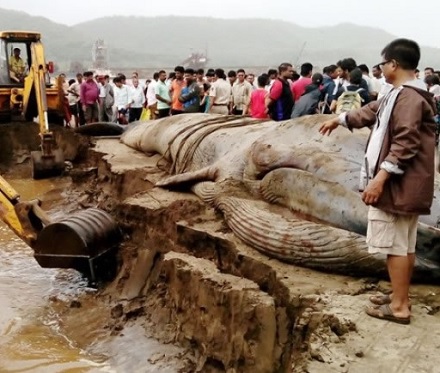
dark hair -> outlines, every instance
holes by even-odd
[[[229,77],[236,77],[237,75],[236,71],[232,70],[230,70],[227,75]]]
[[[237,70],[237,74],[240,73],[244,73],[245,75],[245,70],[241,68]]]
[[[126,80],[126,76],[123,74],[119,74],[119,78],[122,80],[120,81],[125,80]]]
[[[349,77],[350,84],[356,85],[360,85],[362,81],[362,72],[359,68],[355,68],[350,72]]]
[[[183,74],[185,71],[184,67],[182,66],[177,66],[174,68],[174,72],[178,72]]]
[[[438,76],[436,75],[430,75],[425,77],[425,83],[430,86],[433,85],[440,84],[440,80]]]
[[[209,83],[203,83],[203,89],[205,92],[209,90],[211,86]]]
[[[278,71],[280,74],[285,71],[288,70],[288,67],[292,67],[292,64],[290,63],[283,63],[279,65],[278,70]]]
[[[375,65],[374,64],[373,69],[378,69],[376,70],[382,71],[381,67],[378,63],[377,65]],[[416,72],[418,72],[417,69]]]
[[[165,73],[166,75],[166,71],[164,70],[160,70],[158,73],[158,75],[164,74]]]
[[[313,73],[312,79],[312,83],[318,85],[320,85],[323,81],[323,75],[320,73],[315,73],[314,75]]]
[[[407,70],[414,70],[417,68],[420,58],[420,47],[415,41],[403,38],[394,40],[390,43],[382,50],[381,54],[386,61],[394,60],[400,65],[402,69]]]
[[[313,65],[310,63],[304,63],[301,65],[300,74],[300,75],[304,77],[308,75],[312,72],[313,68]]]
[[[275,69],[269,69],[267,74],[270,78],[270,75],[274,75],[274,74],[276,75],[277,74],[277,70]]]
[[[368,66],[365,64],[361,64],[357,67],[362,71],[360,72],[369,74],[370,71],[369,70]]]
[[[323,73],[328,75],[333,73],[338,67],[336,65],[332,64],[333,65],[330,65],[326,67],[324,67],[323,72]]]
[[[85,71],[83,74],[84,78],[85,77],[93,76],[93,72],[91,71]]]
[[[114,78],[113,81],[114,83],[118,83],[121,82],[121,78],[122,77],[118,76]]]
[[[416,73],[420,73],[420,71],[418,68],[416,69],[415,70]]]
[[[259,88],[260,87],[265,87],[268,83],[268,77],[269,79],[268,75],[264,74],[263,74],[259,76],[258,76],[257,80]]]
[[[426,67],[424,70],[424,71],[429,70],[433,73],[434,73],[434,69],[431,67]]]
[[[70,79],[68,82],[69,86],[76,82],[76,80],[74,79]]]
[[[337,62],[337,66],[341,68],[342,70],[350,72],[356,68],[357,66],[356,61],[352,58],[346,58]]]
[[[189,74],[194,75],[195,72],[194,69],[190,68],[186,68],[184,71],[185,74]]]
[[[159,78],[160,72],[155,72],[153,75],[153,79],[156,80]],[[164,70],[163,72],[165,72]]]
[[[203,68],[199,68],[196,73],[200,75],[204,75],[204,69]]]
[[[300,75],[298,73],[294,72],[292,75],[292,80],[295,81],[299,80],[300,79]]]
[[[215,76],[216,76],[221,79],[226,79],[225,73],[223,69],[219,68],[214,71]]]
[[[105,75],[104,78],[104,79],[108,79],[111,77],[109,75]]]
[[[174,72],[170,72],[168,75],[168,79],[171,80],[175,79],[176,75],[177,74],[173,71]]]
[[[214,70],[210,71],[212,70],[208,70],[207,74],[206,72],[206,77],[214,77],[215,75],[215,74]]]

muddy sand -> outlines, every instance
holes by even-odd
[[[143,355],[138,347],[131,359],[147,360],[145,367],[131,366],[135,371],[220,372],[436,372],[440,363],[440,286],[412,285],[413,320],[409,327],[370,318],[363,311],[368,302],[369,295],[389,289],[389,283],[375,279],[355,278],[318,272],[286,264],[262,255],[237,239],[224,223],[221,216],[189,192],[164,190],[153,186],[165,174],[157,166],[160,156],[148,157],[125,146],[116,139],[90,139],[92,145],[83,161],[71,171],[73,186],[66,191],[66,203],[77,208],[99,207],[111,213],[124,229],[125,240],[118,253],[119,273],[111,283],[103,284],[94,296],[101,306],[100,323],[91,322],[95,329],[85,331],[87,335],[102,335],[100,328],[119,339],[100,348],[99,353],[110,354],[116,350],[132,348],[134,334],[138,346],[145,340],[155,339],[159,345],[145,344],[149,352]],[[78,329],[74,321],[80,314],[98,317],[85,301],[80,311],[66,307],[64,331],[74,340],[81,340],[84,331]],[[172,349],[169,353],[163,349],[164,344]]]

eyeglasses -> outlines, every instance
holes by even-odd
[[[382,67],[387,64],[393,61],[392,58],[391,60],[387,60],[382,62],[377,65],[380,67]]]

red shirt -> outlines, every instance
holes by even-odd
[[[267,92],[264,88],[260,88],[256,90],[255,90],[251,93],[250,104],[250,113],[253,118],[259,118],[264,119],[269,117],[267,113],[266,112],[265,100],[267,96]]]
[[[312,80],[311,78],[301,77],[300,79],[293,83],[292,90],[293,90],[294,100],[298,101],[305,91],[305,89],[308,85],[312,84]]]
[[[273,84],[270,90],[270,98],[274,101],[278,100],[281,96],[283,90],[283,86],[280,80],[278,79],[276,79]],[[293,89],[293,85],[291,84],[292,95],[294,95]]]

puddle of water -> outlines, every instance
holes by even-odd
[[[77,296],[79,292],[84,291],[84,282],[79,275],[66,271],[66,279],[60,279],[60,271],[40,268],[33,258],[31,249],[12,235],[12,234],[3,224],[0,228],[0,302],[1,306],[0,321],[0,350],[1,354],[0,371],[15,372],[43,372],[52,373],[65,371],[78,372],[111,371],[106,369],[106,359],[101,356],[89,356],[80,348],[76,346],[58,331],[58,322],[56,314],[50,311],[50,297],[54,295],[68,297]]]
[[[104,304],[95,299],[93,289],[87,288],[86,283],[76,271],[40,268],[32,256],[33,252],[0,221],[0,372],[74,373],[115,372],[156,372],[173,373],[183,366],[178,358],[182,355],[182,350],[172,345],[164,345],[150,338],[146,338],[142,327],[133,325],[125,328],[119,335],[110,337],[105,325],[108,321],[105,316],[109,311]],[[42,199],[44,209],[50,208],[54,215],[63,214],[62,208],[57,206],[62,199],[62,190],[70,184],[68,179],[47,180],[19,179],[12,178],[7,180],[20,194],[23,201],[38,198]],[[82,304],[81,308],[68,308],[71,300],[80,300]]]
[[[55,372],[110,372],[111,370],[106,364],[106,357],[89,355],[79,347],[75,345],[59,332],[57,316],[51,309],[49,298],[54,295],[63,296],[67,298],[75,296],[85,291],[85,283],[78,274],[68,271],[62,271],[40,268],[32,256],[32,250],[19,239],[1,221],[0,228],[0,300],[1,307],[0,318],[0,372]],[[25,179],[7,180],[21,195],[22,200],[26,200],[39,197],[50,191],[60,187],[59,181],[43,180],[37,181]],[[66,185],[65,179],[60,185]]]

